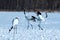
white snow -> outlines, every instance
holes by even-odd
[[[2,32],[0,32],[0,40],[60,40],[60,31],[58,30],[45,30],[33,29],[27,29],[29,30],[25,29],[24,30],[19,28],[17,32],[17,34],[14,34],[13,32],[14,30],[11,31],[11,33],[7,33],[9,32],[5,29],[2,30],[1,28],[0,31],[4,31]]]
[[[1,23],[0,23],[0,40],[60,40],[60,24],[59,23],[60,23],[60,14],[58,14],[56,13],[56,14],[54,14],[52,13],[50,14],[50,13],[48,13],[48,17],[45,22],[42,23],[42,25],[41,25],[43,27],[44,30],[39,30],[37,25],[37,27],[35,23],[32,22],[33,25],[34,25],[33,29],[31,29],[31,27],[29,29],[27,29],[27,20],[25,19],[23,12],[13,12],[14,14],[12,14],[12,12],[2,12],[0,19],[3,19],[6,16],[6,19],[5,19],[6,21],[4,21],[3,20],[2,21],[0,20]],[[17,29],[17,34],[14,33],[14,29],[9,33],[8,29],[9,30],[10,27],[11,26],[11,20],[10,19],[13,19],[15,16],[18,16],[20,21],[18,27],[17,27],[18,29]],[[34,15],[32,14],[33,12],[31,12],[31,14],[28,15]],[[7,13],[9,13],[8,15]],[[27,12],[27,13],[29,13]],[[20,14],[20,13],[22,13]],[[9,19],[7,20],[7,19]],[[55,13],[55,12],[54,13]],[[6,15],[7,15],[7,16]],[[4,24],[4,25],[3,25]],[[5,25],[6,24],[6,25]],[[1,26],[2,25],[2,26]]]

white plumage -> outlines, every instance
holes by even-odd
[[[18,25],[19,21],[18,18],[15,18],[13,21],[13,27],[17,25]]]
[[[41,15],[39,15],[39,18],[41,21],[45,21],[45,18]]]
[[[17,26],[19,22],[19,21],[18,17],[15,17],[12,22],[12,26],[9,30],[9,32],[13,29],[17,31]],[[16,31],[16,33],[17,33],[17,32]]]

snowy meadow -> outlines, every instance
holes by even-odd
[[[47,12],[48,16],[45,20],[45,21],[41,23],[41,28],[42,26],[43,30],[39,30],[38,25],[37,27],[38,22],[34,23],[35,22],[31,22],[33,25],[33,30],[30,25],[29,29],[27,29],[27,25],[28,25],[26,18],[25,20],[24,12],[0,12],[0,40],[60,40],[60,13],[59,15],[60,12]],[[12,20],[14,17],[18,17],[19,19],[19,23],[17,27],[17,34],[14,33],[14,29],[12,29],[12,30],[9,34],[9,30],[12,25]],[[37,12],[26,12],[29,18],[31,15],[36,16],[35,13]],[[45,12],[41,12],[44,17],[45,17]]]

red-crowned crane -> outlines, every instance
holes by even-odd
[[[17,17],[15,17],[12,21],[12,26],[9,30],[9,33],[13,28],[16,34],[17,32],[17,27],[19,22],[19,18]]]
[[[37,11],[37,18],[38,16],[37,20],[39,21],[39,24],[38,25],[39,29],[43,30],[43,28],[41,26],[41,22],[46,20],[45,19],[44,17],[43,17],[41,12]],[[46,17],[47,19],[47,16]]]
[[[27,28],[28,30],[30,24],[32,28],[33,30],[33,25],[29,23],[31,22],[30,21],[36,22],[35,18],[36,19],[38,19],[34,16],[31,16],[31,18],[28,18],[28,15],[27,17],[24,9],[24,14],[26,19],[27,19],[28,24]]]

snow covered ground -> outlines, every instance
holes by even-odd
[[[34,26],[32,30],[31,27],[28,29],[27,28],[27,21],[24,16],[23,12],[0,12],[0,40],[60,40],[60,13],[59,15],[60,12],[53,12],[49,13],[48,11],[48,19],[47,17],[45,22],[41,22],[43,23],[41,25],[44,30],[39,30],[37,25],[36,27],[36,23],[33,23]],[[19,17],[19,23],[17,31],[17,34],[14,34],[14,30],[13,29],[10,34],[8,31],[12,24],[11,23],[13,18],[17,17],[15,16]],[[32,15],[37,16],[33,13],[35,12],[25,12],[30,14],[28,14],[29,16]],[[45,12],[41,12],[44,14],[41,14],[45,16],[45,13],[44,15]],[[37,21],[37,23],[38,23],[38,22]]]

